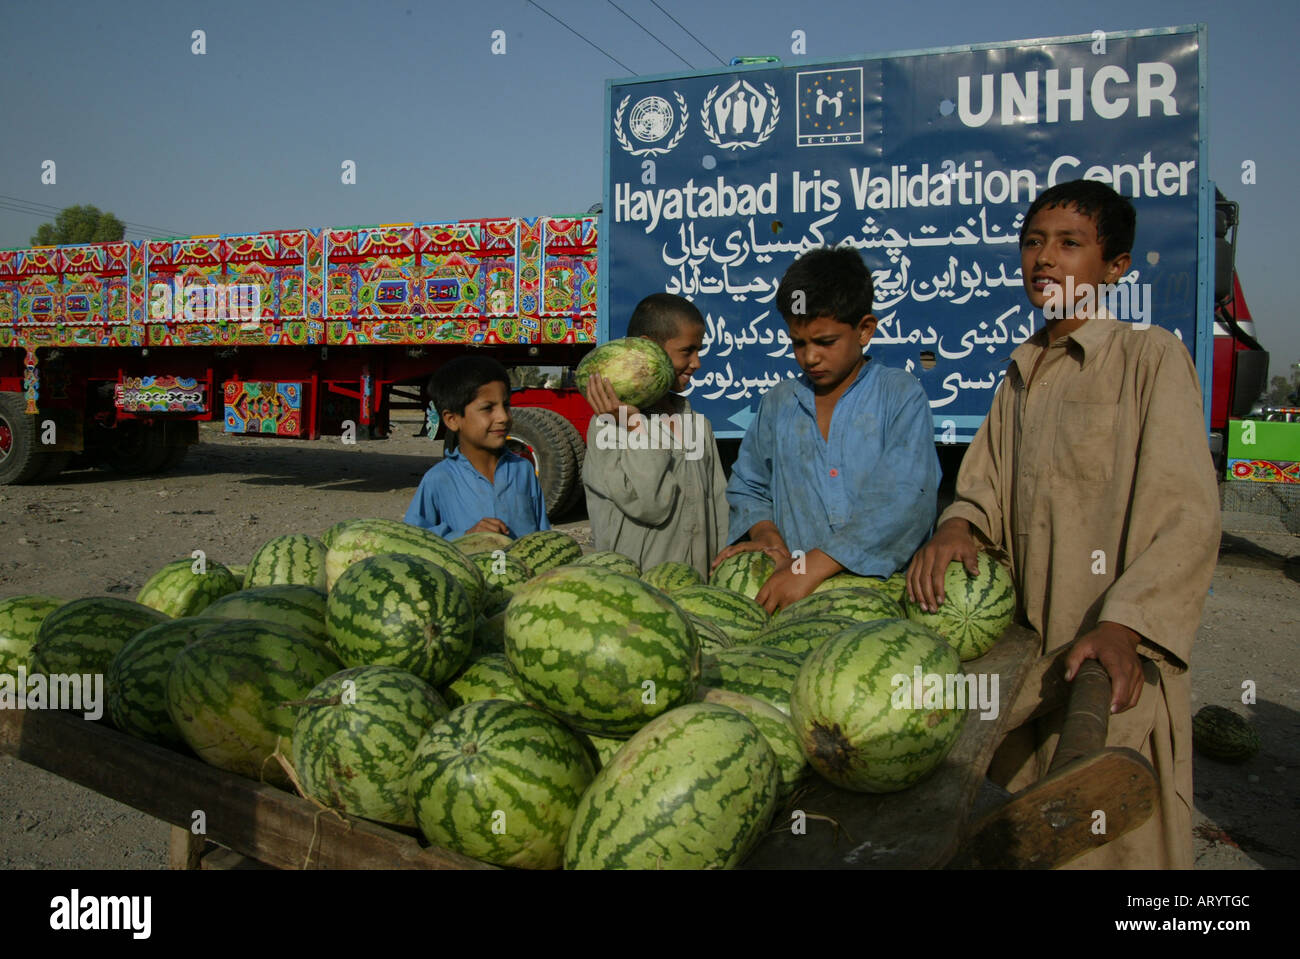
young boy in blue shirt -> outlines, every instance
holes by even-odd
[[[469,532],[490,531],[515,537],[550,528],[541,488],[531,464],[505,448],[511,423],[509,374],[499,362],[484,356],[466,354],[440,368],[434,388],[434,406],[446,428],[443,459],[426,472],[405,515],[405,522],[428,530],[451,540]]]
[[[819,249],[803,255],[786,272],[777,291],[777,305],[786,322],[801,376],[784,381],[763,396],[756,418],[745,435],[728,487],[730,537],[735,541],[747,533],[750,541],[729,546],[718,554],[713,565],[738,552],[764,549],[778,561],[776,571],[755,598],[770,613],[812,593],[823,580],[843,570],[865,576],[888,577],[902,567],[926,538],[934,522],[940,472],[928,399],[917,379],[903,371],[886,367],[862,353],[876,330],[871,275],[859,253],[848,249]]]

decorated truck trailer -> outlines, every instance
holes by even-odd
[[[825,244],[857,248],[873,271],[878,328],[870,352],[916,375],[930,396],[937,444],[958,447],[969,441],[986,413],[1012,350],[1042,323],[1023,297],[1017,242],[1025,208],[1046,186],[1080,177],[1103,180],[1134,200],[1140,222],[1130,275],[1106,293],[1111,314],[1134,323],[1163,325],[1182,339],[1195,359],[1204,392],[1206,423],[1222,465],[1241,480],[1266,478],[1269,467],[1223,463],[1233,422],[1247,415],[1267,382],[1267,367],[1234,269],[1238,210],[1206,177],[1206,28],[1195,26],[939,49],[826,62],[738,63],[714,70],[607,81],[604,194],[600,215],[312,229],[0,252],[0,483],[55,476],[74,457],[98,457],[131,474],[167,468],[195,438],[197,421],[222,419],[229,432],[308,438],[384,436],[392,409],[426,404],[429,377],[445,360],[469,348],[489,348],[507,365],[571,367],[595,344],[625,334],[632,309],[645,294],[665,290],[694,300],[706,318],[707,338],[687,394],[726,443],[742,437],[765,391],[798,371],[774,298],[781,274],[801,252]],[[516,391],[514,445],[533,459],[556,515],[576,500],[589,408],[577,391],[561,387]],[[1278,460],[1275,471],[1284,482],[1296,464]]]

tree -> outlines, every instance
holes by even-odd
[[[125,224],[110,212],[102,212],[94,205],[77,205],[65,208],[58,214],[54,223],[42,223],[30,240],[32,246],[44,246],[62,244],[96,243],[122,240],[125,234]]]
[[[1277,374],[1271,378],[1270,385],[1266,398],[1269,405],[1275,407],[1291,407],[1297,405],[1298,399],[1297,394],[1300,390],[1300,364],[1296,364],[1289,378]]]
[[[509,369],[512,388],[518,388],[542,387],[545,378],[537,366],[520,366]]]

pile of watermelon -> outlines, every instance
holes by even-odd
[[[891,676],[956,672],[1000,635],[1015,599],[1001,567],[982,561],[980,577],[949,577],[948,602],[937,614],[921,614],[906,602],[900,577],[883,580],[841,574],[773,617],[753,600],[775,566],[764,553],[745,553],[719,566],[707,584],[691,566],[669,562],[646,571],[617,553],[587,553],[565,533],[546,530],[514,540],[488,532],[450,541],[396,521],[362,519],[337,523],[320,536],[283,535],[263,545],[244,568],[179,559],[152,576],[136,599],[21,597],[0,601],[0,671],[101,673],[107,678],[107,720],[129,735],[193,754],[228,771],[298,791],[342,813],[420,830],[429,841],[497,865],[525,868],[727,868],[741,864],[806,777],[814,772],[846,788],[877,793],[905,789],[933,772],[956,741],[964,715],[943,705],[896,709]]]

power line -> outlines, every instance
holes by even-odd
[[[20,212],[43,216],[57,216],[64,208],[59,207],[37,201],[32,201],[21,198],[0,194],[0,206],[13,212]],[[152,225],[143,224],[133,221],[121,220],[125,227],[132,228],[128,232],[138,232],[148,234],[171,236],[182,235],[180,231],[170,230]],[[1,201],[11,201],[6,205]],[[21,208],[12,204],[22,204]]]
[[[640,75],[612,55],[542,7],[533,0],[526,0],[529,4],[535,7],[569,31],[597,50],[635,77]]]
[[[607,0],[608,3],[639,27],[644,32],[693,70],[695,68],[693,65],[670,47],[662,40],[612,0]]]
[[[655,0],[650,0],[650,2],[681,29],[694,39],[698,44],[717,59],[720,64],[727,66],[726,62],[694,34],[669,13]]]

